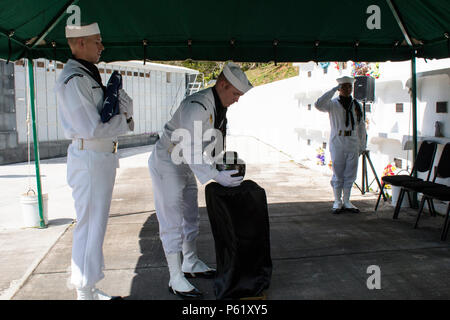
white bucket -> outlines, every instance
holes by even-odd
[[[40,227],[40,219],[39,210],[38,195],[33,192],[33,193],[28,192],[24,194],[23,193],[21,197],[21,201],[23,224],[24,227]],[[48,222],[48,194],[42,194],[43,206],[43,215],[45,226],[47,226]]]
[[[391,185],[392,193],[392,200],[391,205],[395,207],[397,203],[401,188],[401,187]],[[408,196],[409,195],[405,192],[401,206],[402,207],[409,207]]]

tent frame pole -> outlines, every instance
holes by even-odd
[[[412,120],[413,140],[413,163],[415,163],[418,150],[418,146],[417,125],[417,86],[416,63],[416,52],[414,49],[411,60],[411,74],[412,72],[411,79],[412,83],[411,87],[412,105]],[[417,172],[414,172],[414,177],[417,177]]]
[[[413,164],[415,164],[418,150],[417,122],[417,86],[416,63],[416,56],[417,52],[414,48],[412,51],[411,64],[411,79],[412,83],[411,88],[412,110],[412,120],[413,142],[413,153],[412,151]],[[418,196],[417,192],[413,192],[411,196],[411,204],[412,208],[418,208]],[[417,170],[413,173],[413,177],[417,178]]]
[[[396,6],[393,2],[392,0],[386,0],[397,23],[405,39],[405,40],[410,47],[413,47],[413,44],[408,32],[398,12],[398,10]]]
[[[411,63],[411,73],[412,85],[411,89],[412,101],[412,109],[413,117],[412,115],[413,137],[413,162],[414,164],[417,154],[417,97],[416,74],[416,56],[417,52],[410,36],[396,6],[392,0],[386,0],[387,3],[401,31],[404,37],[406,42],[412,50]],[[414,175],[417,176],[416,172]]]
[[[40,166],[39,145],[37,135],[36,123],[35,104],[34,76],[33,65],[33,59],[27,58],[29,80],[30,94],[29,98],[30,100],[30,105],[32,120],[33,138],[34,154],[35,164],[36,178],[36,182],[38,197],[39,217],[40,219],[39,228],[46,228],[46,227],[43,215],[43,202],[41,181],[40,170]],[[32,45],[31,49],[35,48],[54,28],[59,22],[62,18],[66,12],[67,8],[71,5],[78,2],[78,0],[71,0],[66,3],[58,13],[39,35]]]
[[[38,141],[36,124],[35,103],[34,73],[33,68],[33,60],[28,58],[27,61],[28,68],[29,86],[29,96],[30,106],[32,121],[34,156],[36,176],[36,182],[38,197],[39,217],[40,219],[39,228],[46,228],[46,227],[43,215],[43,203],[41,182],[39,156],[39,145]]]
[[[31,48],[35,48],[54,28],[59,22],[62,18],[66,12],[67,8],[71,5],[78,2],[80,0],[71,0],[66,3],[52,20],[44,29],[39,35],[32,45]]]
[[[411,78],[412,84],[411,88],[412,108],[413,146],[413,163],[414,165],[416,160],[418,149],[417,124],[417,87],[416,64],[416,59],[417,51],[402,19],[399,13],[398,9],[392,0],[386,0],[387,3],[406,41],[412,52],[411,57]],[[413,191],[412,202],[412,206],[417,208],[417,193]],[[414,172],[412,176],[417,177],[417,172]]]

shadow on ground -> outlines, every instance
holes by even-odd
[[[271,253],[273,261],[273,270],[272,283],[267,292],[267,298],[273,300],[298,299],[450,299],[450,277],[442,277],[443,270],[447,270],[450,263],[450,248],[448,243],[439,240],[442,217],[424,216],[419,229],[413,229],[415,218],[415,211],[411,209],[403,209],[398,220],[392,220],[393,207],[384,206],[377,214],[373,213],[374,201],[354,201],[361,209],[361,214],[345,213],[336,216],[330,213],[331,202],[296,202],[269,204],[271,243]],[[137,263],[128,299],[179,299],[167,291],[169,276],[167,267],[158,233],[158,223],[155,215],[151,215],[145,222],[139,234],[139,243],[141,254]],[[212,235],[205,207],[200,209],[201,220],[198,242],[199,254],[206,263],[215,266],[214,240]],[[381,290],[369,290],[366,283],[370,275],[367,268],[373,265],[379,266],[381,271]],[[195,279],[191,282],[204,293],[204,299],[215,299],[212,280]]]
[[[440,234],[444,220],[442,216],[431,217],[425,213],[418,229],[413,229],[417,210],[408,208],[401,211],[398,220],[392,220],[394,208],[383,202],[376,214],[373,210],[376,198],[374,194],[359,195],[355,190],[351,201],[361,209],[361,214],[346,213],[338,215],[331,214],[332,200],[329,178],[290,162],[273,165],[250,166],[246,176],[257,183],[267,191],[273,269],[271,286],[267,291],[267,298],[272,300],[299,299],[450,299],[450,278],[447,271],[450,265],[450,251],[449,240],[440,242]],[[104,243],[105,269],[105,278],[98,283],[99,288],[113,295],[120,295],[133,300],[164,300],[179,299],[168,292],[169,273],[161,244],[154,207],[151,181],[147,167],[123,168],[116,180],[107,231]],[[12,299],[40,299],[51,300],[75,298],[75,291],[68,285],[73,228],[72,224],[45,256]],[[200,225],[200,234],[198,238],[199,256],[208,264],[216,266],[214,242],[205,206],[204,187],[199,185]],[[381,270],[381,289],[369,290],[367,286],[368,268],[375,265]],[[213,279],[193,279],[193,284],[203,291],[205,300],[214,300]],[[54,230],[50,226],[46,231]]]

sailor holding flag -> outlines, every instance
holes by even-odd
[[[94,286],[104,277],[103,244],[115,180],[116,170],[119,166],[119,159],[117,153],[117,136],[125,134],[133,128],[133,107],[131,98],[121,88],[121,78],[117,73],[108,88],[103,86],[99,71],[95,65],[104,49],[98,24],[94,23],[84,26],[66,26],[66,36],[73,55],[67,62],[55,86],[58,102],[58,114],[67,139],[71,139],[67,154],[67,181],[71,188],[75,206],[77,223],[73,233],[71,268],[71,282],[77,290],[77,300],[104,300],[112,298]]]

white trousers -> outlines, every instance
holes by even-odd
[[[358,153],[351,152],[351,153],[338,150],[334,150],[333,152],[330,152],[332,160],[332,165],[333,173],[331,181],[331,186],[334,188],[341,188],[346,189],[351,188],[357,176],[358,163],[359,157]]]
[[[67,181],[72,190],[76,213],[77,221],[73,234],[71,269],[71,283],[77,288],[92,287],[104,277],[103,271],[104,265],[103,244],[109,213],[118,162],[117,155],[110,153],[98,153],[93,151],[81,150],[71,144],[68,149],[67,164]]]
[[[191,241],[197,238],[199,230],[198,191],[196,178],[192,171],[187,166],[176,166],[167,159],[162,160],[157,158],[156,153],[152,152],[148,162],[150,174],[151,175],[156,213],[159,224],[159,232],[163,247],[166,254],[181,252],[183,241]]]

